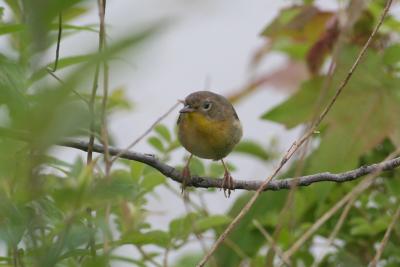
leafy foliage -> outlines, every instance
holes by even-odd
[[[93,122],[96,141],[102,142],[102,122],[103,95],[99,93],[94,98],[94,113],[87,107],[92,95],[89,86],[97,65],[113,59],[131,49],[138,49],[139,45],[157,32],[154,28],[126,34],[123,39],[108,43],[106,50],[59,58],[58,70],[67,70],[58,82],[52,75],[51,69],[55,62],[45,62],[38,64],[46,53],[53,52],[58,28],[58,15],[63,15],[63,29],[67,34],[99,32],[98,25],[77,25],[79,17],[96,8],[93,4],[83,0],[65,1],[27,1],[5,0],[0,8],[0,35],[8,40],[11,52],[0,55],[0,123],[2,128],[21,130],[29,134],[25,136],[0,134],[0,242],[2,246],[0,266],[108,266],[121,262],[135,266],[159,265],[170,252],[178,252],[181,257],[172,266],[195,266],[205,251],[181,252],[190,242],[217,237],[249,200],[251,193],[243,193],[235,200],[228,214],[210,214],[206,206],[188,202],[189,212],[172,219],[166,229],[149,223],[148,199],[159,196],[159,188],[177,193],[169,180],[157,171],[139,162],[121,160],[111,168],[109,176],[103,171],[102,156],[97,156],[90,165],[79,156],[69,163],[50,150],[54,145],[68,138],[88,138],[88,130]],[[400,31],[398,18],[391,16],[385,21],[381,32],[342,94],[321,126],[312,150],[305,157],[300,173],[296,160],[282,177],[326,171],[339,172],[382,160],[400,145],[399,95],[400,46],[394,42]],[[362,44],[368,36],[383,7],[382,1],[371,1],[354,24],[351,33],[341,47],[334,74],[328,85],[324,68],[338,39],[337,12],[320,10],[310,0],[301,5],[288,6],[261,32],[269,46],[267,53],[280,53],[309,67],[309,75],[286,100],[262,115],[262,119],[279,123],[287,128],[300,127],[309,122],[331,98],[346,74]],[[269,192],[262,195],[248,214],[215,254],[209,266],[264,266],[279,261],[264,237],[254,225],[255,219],[273,236],[279,248],[285,251],[330,208],[358,183],[342,184],[322,183],[296,190],[288,213],[283,212],[290,194],[286,191]],[[374,244],[382,238],[399,203],[400,186],[398,170],[383,174],[355,200],[332,246],[320,259],[314,251],[318,246],[313,238],[309,240],[291,257],[293,266],[310,266],[315,262],[321,266],[366,266],[375,254]],[[147,141],[158,158],[169,163],[179,146],[175,131],[162,124],[156,126]],[[269,163],[276,155],[272,148],[248,139],[241,142],[232,153]],[[383,266],[396,266],[400,264],[399,224],[397,224],[379,263]],[[220,178],[224,172],[221,164],[193,158],[190,168],[193,174]],[[132,108],[132,104],[126,100],[124,87],[110,90],[105,115]],[[319,237],[328,238],[341,216],[336,214],[315,232]],[[135,254],[124,257],[115,252],[124,245],[134,248]],[[211,189],[192,192],[201,198],[202,194],[215,191]],[[7,22],[3,18],[4,9],[11,14]],[[238,167],[228,163],[228,167],[233,171]]]

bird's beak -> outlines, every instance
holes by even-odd
[[[186,105],[178,112],[183,113],[189,113],[194,111],[194,110],[191,106],[187,105]]]

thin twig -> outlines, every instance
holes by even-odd
[[[96,66],[93,82],[91,95],[89,103],[89,110],[91,118],[90,125],[90,130],[89,145],[87,153],[87,164],[89,164],[92,162],[93,146],[95,138],[95,108],[95,100],[97,93],[98,86],[98,82],[100,70],[100,66],[98,63]]]
[[[345,204],[355,195],[357,195],[362,192],[370,186],[375,176],[370,176],[363,180],[355,187],[344,197],[338,202],[322,216],[291,246],[284,254],[286,257],[290,258],[309,238],[311,236],[331,217]]]
[[[62,33],[63,25],[62,18],[62,14],[60,11],[59,15],[58,32],[58,34],[56,48],[56,52],[54,64],[53,69],[49,68],[51,67],[46,68],[47,72],[55,79],[59,82],[59,83],[64,84],[64,81],[58,77],[55,73],[57,69],[59,60],[60,49],[61,43]],[[86,103],[88,103],[88,101],[80,94],[75,90],[71,88],[70,90],[82,100]]]
[[[344,209],[339,219],[329,237],[327,242],[326,247],[330,247],[333,244],[334,240],[343,224],[348,215],[355,200],[355,196],[354,196],[348,200],[347,204]],[[313,263],[312,267],[314,267],[318,266],[319,262],[319,261],[317,258]]]
[[[347,19],[345,24],[340,28],[339,17],[337,13],[332,19],[327,30],[333,32],[337,27],[338,31],[338,34],[332,50],[332,54],[328,70],[326,74],[318,97],[314,105],[312,118],[310,123],[303,134],[308,131],[315,123],[323,107],[323,103],[326,98],[332,82],[338,59],[339,54],[343,46],[345,36],[347,36],[361,13],[363,2],[363,0],[351,0],[346,9]],[[283,227],[283,218],[291,209],[294,199],[294,195],[297,189],[297,179],[294,179],[294,184],[289,193],[285,204],[279,215],[278,223],[273,234],[274,239],[277,240]],[[297,164],[295,174],[295,178],[301,175],[303,170],[306,156],[310,142],[309,138],[305,143],[301,152],[300,158]],[[267,253],[267,264],[272,265],[273,255],[273,249]]]
[[[103,63],[103,96],[102,100],[100,113],[101,123],[101,141],[104,147],[104,152],[105,176],[107,180],[111,179],[110,175],[111,165],[109,149],[109,141],[106,112],[107,112],[107,107],[109,88],[109,67],[106,59],[101,63]],[[105,20],[106,4],[106,0],[98,0],[98,4],[100,24],[100,29],[99,38],[102,45],[102,49],[105,50],[106,48],[106,31]],[[109,252],[109,233],[105,232],[104,237],[103,249],[106,254]],[[112,204],[108,203],[105,208],[105,215],[104,219],[106,225],[109,225],[109,220],[111,209],[111,205]]]
[[[339,219],[330,235],[328,239],[328,246],[330,246],[334,241],[334,240],[338,233],[340,229],[344,223],[353,205],[356,199],[356,197],[354,197],[350,199],[344,209]]]
[[[59,60],[59,56],[60,46],[62,34],[62,14],[60,11],[59,15],[58,32],[57,42],[56,51],[56,56],[52,72],[55,72],[57,69]]]
[[[148,261],[154,265],[154,266],[158,267],[162,267],[162,265],[158,263],[151,257],[145,252],[141,246],[136,246],[138,250],[142,256],[144,260]]]
[[[324,214],[303,234],[284,254],[290,258],[308,239],[310,237],[331,217],[343,206],[351,200],[357,197],[371,185],[374,180],[384,169],[377,168],[372,172],[363,180],[349,192],[338,202],[330,209]],[[385,160],[387,161],[393,159],[400,151],[398,148],[397,150],[390,154]]]
[[[271,176],[267,177],[249,201],[232,221],[216,241],[209,252],[204,256],[197,266],[204,266],[212,255],[223,242],[223,241],[238,224],[241,220],[249,211],[256,201],[263,190],[278,173],[286,163],[293,155],[312,134],[329,112],[352,76],[360,61],[363,57],[373,38],[379,29],[391,5],[392,0],[388,0],[385,8],[382,13],[381,17],[365,44],[359,53],[354,63],[343,81],[337,90],[334,96],[328,104],[308,133],[307,133],[299,140],[294,142],[284,157],[279,165],[272,174]]]
[[[233,242],[230,238],[226,238],[224,241],[224,244],[228,247],[232,249],[236,254],[237,255],[242,259],[250,258],[249,255],[247,255],[237,243]]]
[[[99,61],[96,65],[93,80],[90,100],[89,101],[89,110],[91,118],[90,125],[89,148],[87,152],[87,164],[90,164],[92,160],[92,147],[94,143],[95,137],[95,101],[97,93],[99,81],[100,71],[100,66],[101,62]],[[100,26],[98,38],[98,53],[100,54],[103,50],[104,43],[103,40],[103,33]],[[103,12],[99,11],[103,8],[101,8],[101,3],[98,2],[99,14],[100,25],[102,24],[102,16]]]
[[[56,80],[61,84],[65,84],[65,82],[54,73],[51,69],[48,68],[46,69],[49,74]],[[79,98],[84,102],[89,105],[89,103],[80,93],[75,90],[76,89],[71,88],[70,90]]]
[[[90,253],[92,257],[96,257],[95,240],[95,229],[92,216],[93,216],[92,210],[89,206],[86,211],[87,213],[88,219],[88,227],[90,231],[89,241]]]
[[[168,257],[170,249],[170,247],[167,247],[165,250],[164,256],[163,259],[163,267],[168,267]]]
[[[399,206],[396,211],[394,215],[390,224],[387,229],[374,257],[369,266],[372,267],[376,267],[380,258],[387,243],[389,239],[391,233],[396,223],[400,216],[400,206]]]
[[[254,225],[260,232],[265,238],[274,252],[276,253],[287,266],[291,266],[290,259],[286,258],[284,255],[282,251],[277,245],[275,241],[272,237],[262,226],[257,220],[253,220],[253,223]]]
[[[126,152],[127,152],[138,143],[145,137],[164,119],[180,104],[182,103],[178,102],[177,103],[173,105],[170,109],[157,119],[146,131],[135,140],[128,146],[119,153],[114,156],[111,160],[111,163],[114,163],[120,156]]]
[[[191,231],[194,235],[200,245],[201,249],[202,249],[203,253],[206,253],[208,249],[206,244],[203,239],[203,236],[198,231],[195,222],[194,217],[193,219],[190,215],[188,218],[189,218],[191,227]],[[182,198],[186,213],[188,215],[191,213],[190,209],[189,204],[191,201],[189,200],[190,198],[188,194],[187,196]],[[214,257],[212,257],[210,261],[210,265],[214,267],[216,267],[218,266],[216,261]]]

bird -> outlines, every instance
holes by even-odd
[[[191,177],[189,166],[191,160],[193,156],[205,159],[210,159],[216,161],[221,161],[224,169],[224,176],[221,188],[224,190],[225,197],[229,198],[232,190],[234,189],[234,181],[224,161],[224,159],[234,148],[239,142],[243,133],[242,126],[238,116],[232,104],[223,96],[210,91],[198,91],[190,94],[181,102],[185,105],[180,111],[177,123],[178,127],[178,139],[181,144],[190,154],[186,163],[182,171],[182,194],[187,184]]]

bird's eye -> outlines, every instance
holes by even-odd
[[[205,110],[209,110],[211,107],[211,103],[209,102],[204,102],[202,106],[203,109]]]

